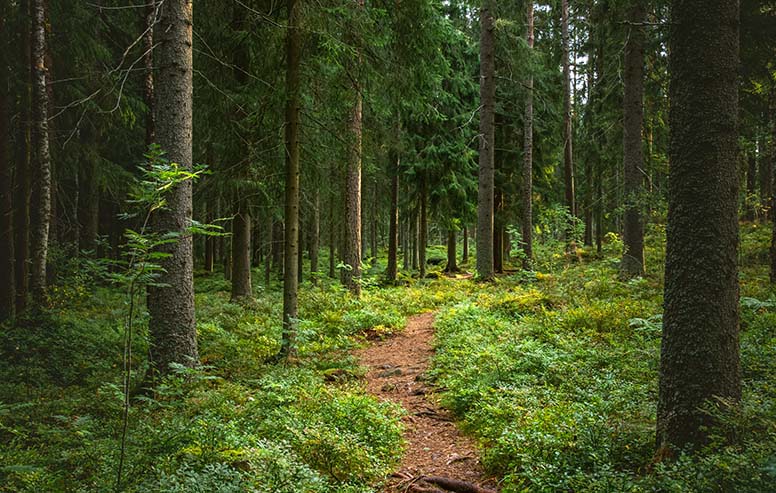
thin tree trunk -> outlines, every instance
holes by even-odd
[[[284,359],[295,352],[295,340],[298,315],[298,301],[300,243],[300,153],[299,143],[300,85],[301,35],[299,27],[300,5],[299,0],[288,0],[288,28],[286,42],[287,69],[286,78],[287,93],[285,142],[286,150],[285,203],[285,260],[283,295],[283,327],[280,357]]]
[[[701,408],[710,403],[717,406],[735,405],[741,399],[741,369],[739,357],[739,287],[737,261],[738,243],[738,181],[737,177],[738,127],[739,4],[726,0],[672,0],[671,46],[669,61],[671,107],[669,157],[670,163],[664,309],[657,428],[658,455],[673,455],[686,446],[699,447],[707,443],[711,426],[715,424],[714,416]]]
[[[465,264],[469,261],[469,234],[468,227],[464,225],[463,232],[463,244],[462,259],[462,263]]]
[[[419,213],[415,212],[412,218],[411,226],[411,242],[412,258],[411,267],[413,271],[418,270],[419,266],[419,247],[418,249],[419,241],[418,242],[419,234]]]
[[[10,9],[9,0],[2,0],[0,4],[2,8],[0,15],[0,280],[0,321],[14,318],[15,314],[16,293],[15,284],[14,262],[13,179],[13,166],[9,143],[10,129],[9,109],[11,100],[8,89],[10,72],[6,53],[10,53],[9,33],[6,16]]]
[[[449,229],[447,237],[447,264],[445,268],[445,273],[454,273],[459,271],[457,263],[457,246],[456,231],[453,229]]]
[[[336,238],[337,228],[335,224],[335,201],[333,195],[329,202],[329,278],[336,278]]]
[[[164,270],[159,277],[160,286],[148,287],[149,330],[151,339],[150,349],[151,360],[155,370],[163,375],[169,371],[171,363],[192,366],[198,365],[193,283],[193,244],[191,235],[186,231],[192,220],[192,182],[187,180],[168,193],[166,209],[155,212],[154,227],[158,233],[173,232],[181,234],[177,242],[160,247],[169,257],[160,262]],[[169,160],[188,170],[192,170],[192,29],[193,17],[191,0],[165,0],[155,35],[158,46],[155,53],[157,62],[156,139]]]
[[[754,221],[756,214],[756,209],[754,199],[756,192],[757,166],[756,153],[752,152],[746,156],[748,165],[746,177],[746,194],[744,220],[749,221]]]
[[[573,139],[571,99],[571,85],[569,33],[569,0],[562,0],[562,59],[564,84],[563,103],[563,111],[564,167],[565,199],[567,209],[569,213],[569,222],[566,233],[566,240],[570,247],[573,241],[573,221],[576,216],[574,167],[573,158]]]
[[[97,164],[94,160],[90,160],[79,167],[80,178],[79,179],[79,186],[81,190],[79,194],[79,206],[78,219],[80,223],[79,234],[79,249],[83,251],[93,250],[95,248],[99,230],[99,212],[100,194],[97,181]]]
[[[351,145],[346,172],[345,211],[344,261],[348,268],[343,271],[343,283],[354,296],[358,297],[361,293],[361,262],[362,232],[361,223],[362,219],[361,202],[362,172],[362,129],[363,105],[359,76],[354,74],[353,89],[354,102],[350,119]],[[356,73],[359,69],[361,57],[359,53],[351,69]],[[362,9],[364,6],[364,0],[355,0]]]
[[[420,204],[419,226],[418,243],[418,254],[419,272],[421,280],[426,277],[427,261],[426,257],[428,240],[428,214],[427,216],[428,189],[427,178],[424,173],[421,177]]]
[[[273,263],[275,256],[275,250],[277,247],[274,242],[275,234],[275,225],[271,211],[267,218],[266,237],[266,247],[265,268],[264,275],[265,273],[264,283],[266,287],[269,287],[271,280],[271,275]]]
[[[404,231],[404,243],[402,243],[402,250],[403,262],[404,270],[408,270],[412,269],[412,253],[411,238],[412,234],[410,222],[406,217],[404,220],[404,224],[402,228]]]
[[[155,142],[155,129],[154,88],[154,77],[153,73],[154,65],[153,51],[154,39],[154,26],[156,21],[157,1],[152,0],[147,2],[145,13],[145,22],[146,30],[143,37],[143,46],[145,51],[144,64],[144,102],[147,109],[145,126],[146,134],[145,146],[149,146]]]
[[[596,231],[596,251],[598,255],[602,255],[603,243],[603,238],[605,234],[604,218],[603,209],[604,211],[603,200],[603,173],[600,161],[597,165],[595,172],[596,177],[595,184],[595,201],[596,203],[594,207]]]
[[[23,71],[23,90],[20,99],[18,112],[20,116],[17,131],[16,142],[14,184],[14,228],[15,242],[14,246],[15,264],[16,314],[23,313],[27,309],[29,280],[30,234],[30,224],[29,220],[31,187],[31,146],[30,123],[31,89],[31,25],[30,3],[26,0],[22,0],[19,4],[20,17],[24,20],[20,23],[19,37],[21,41],[21,49],[18,53],[22,62],[20,66],[30,68]]]
[[[493,256],[494,272],[499,273],[503,273],[503,241],[504,237],[503,220],[503,201],[504,199],[502,190],[497,187],[494,197],[494,205],[495,215],[493,235]]]
[[[391,198],[389,218],[388,264],[386,277],[389,282],[395,282],[398,274],[398,253],[399,211],[399,176],[400,160],[398,152],[395,149],[389,158],[391,170]]]
[[[373,185],[373,193],[371,198],[370,217],[370,255],[372,259],[372,265],[376,264],[378,253],[378,233],[377,218],[378,196],[378,187],[377,180],[374,178]]]
[[[771,162],[771,170],[776,162],[776,84],[771,82],[770,96],[769,101],[769,123],[771,136],[767,159]],[[772,238],[770,250],[770,280],[772,284],[776,284],[776,213],[774,213],[773,208],[776,207],[776,194],[773,194],[774,186],[771,187],[772,195],[767,198],[772,213],[770,217],[772,222]]]
[[[524,269],[531,270],[533,261],[533,210],[532,206],[533,190],[533,97],[534,79],[532,73],[527,80],[527,91],[524,124],[524,157],[522,173],[522,247],[525,255],[523,265]],[[527,5],[527,41],[529,49],[533,51],[535,41],[534,30],[534,0],[528,0]]]
[[[33,101],[32,109],[33,129],[32,138],[34,181],[33,179],[34,190],[31,208],[31,227],[32,265],[30,283],[33,301],[36,308],[44,307],[47,303],[47,279],[46,274],[51,208],[51,169],[49,149],[48,117],[47,69],[45,64],[46,52],[45,13],[44,0],[33,0],[32,9],[33,18],[32,39]]]
[[[644,238],[644,222],[639,202],[643,194],[643,170],[644,162],[642,142],[644,110],[643,104],[644,94],[644,52],[645,34],[642,25],[646,19],[646,2],[635,2],[631,8],[629,14],[631,24],[629,30],[625,48],[624,75],[624,119],[623,130],[625,205],[624,225],[623,232],[624,251],[620,267],[621,276],[626,279],[645,275]]]
[[[481,280],[491,280],[494,274],[493,255],[494,199],[495,104],[496,83],[495,76],[495,33],[494,4],[493,0],[485,0],[480,12],[481,26],[480,55],[480,98],[481,102],[480,119],[480,135],[479,158],[477,245],[477,273]]]
[[[761,138],[758,143],[759,150],[758,155],[760,158],[759,166],[760,176],[760,195],[763,206],[770,206],[770,199],[773,195],[773,187],[772,185],[774,176],[772,162],[766,150],[766,145],[763,138]],[[771,217],[768,212],[763,219]]]
[[[252,296],[251,265],[251,217],[248,210],[247,201],[243,199],[237,201],[237,206],[232,223],[231,249],[232,253],[231,258],[231,300],[235,300]]]
[[[313,200],[313,222],[311,231],[309,248],[310,252],[310,259],[311,273],[313,276],[313,282],[317,282],[316,274],[319,274],[319,262],[321,218],[320,211],[320,188],[316,186],[314,191]]]

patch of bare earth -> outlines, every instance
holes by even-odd
[[[366,379],[368,391],[382,400],[398,403],[406,409],[407,415],[404,419],[407,448],[399,469],[391,478],[382,493],[443,493],[447,492],[472,493],[494,492],[493,481],[486,477],[478,458],[477,450],[473,441],[460,432],[449,413],[440,407],[426,376],[433,350],[432,346],[434,314],[426,313],[409,319],[406,329],[388,339],[375,342],[355,353],[362,365],[368,368]]]

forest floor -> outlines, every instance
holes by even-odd
[[[421,478],[429,476],[446,478],[492,488],[495,483],[484,473],[474,441],[459,430],[450,413],[441,407],[426,374],[434,351],[432,345],[435,313],[425,313],[409,318],[405,329],[386,339],[373,342],[367,347],[355,352],[361,363],[369,369],[366,378],[367,390],[382,401],[388,401],[401,405],[407,413],[404,417],[406,449],[398,470],[391,478],[382,491],[386,493],[421,491],[440,491],[424,489]]]

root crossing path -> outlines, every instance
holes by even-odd
[[[493,482],[486,478],[478,457],[477,450],[472,440],[461,433],[448,413],[440,407],[427,380],[426,374],[433,351],[431,342],[434,334],[434,313],[427,313],[410,318],[405,330],[388,339],[376,342],[356,352],[361,364],[368,368],[366,379],[368,391],[380,399],[400,404],[408,411],[404,419],[407,447],[398,472],[391,477],[382,493],[470,491],[476,493],[494,492]]]

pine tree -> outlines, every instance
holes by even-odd
[[[689,445],[697,447],[706,443],[714,417],[701,409],[705,405],[733,405],[741,399],[741,369],[739,359],[739,293],[737,260],[738,242],[738,179],[737,175],[738,133],[739,3],[726,0],[673,0],[672,8],[670,68],[671,80],[669,205],[665,276],[665,305],[660,370],[659,400],[657,418],[657,445],[667,454]]]
[[[494,213],[494,174],[495,130],[495,93],[496,89],[495,70],[495,35],[494,2],[490,0],[484,0],[480,15],[481,28],[480,55],[481,70],[480,75],[480,142],[477,241],[477,274],[483,280],[490,280],[494,274],[493,243]]]
[[[286,226],[283,301],[283,331],[281,357],[286,357],[293,352],[293,348],[298,312],[299,258],[300,254],[299,235],[299,214],[300,200],[299,196],[300,176],[299,118],[301,101],[300,96],[300,74],[301,38],[299,21],[300,7],[298,0],[288,0],[288,29],[286,45],[287,55],[287,70],[286,81],[287,91],[286,114],[286,160],[285,217]]]
[[[161,261],[164,271],[159,278],[159,284],[148,289],[149,330],[151,339],[150,356],[156,372],[163,375],[170,371],[170,363],[192,366],[199,364],[196,334],[193,282],[193,242],[188,230],[192,217],[192,184],[188,179],[170,192],[166,208],[156,212],[153,223],[154,230],[162,234],[172,233],[178,235],[175,242],[162,247],[161,251],[170,256]],[[155,39],[158,46],[155,52],[155,64],[158,70],[155,81],[156,97],[155,105],[156,139],[168,160],[186,170],[192,170],[192,101],[193,79],[192,40],[193,16],[191,0],[165,0],[160,9],[160,17],[155,32]]]
[[[623,152],[625,196],[626,205],[624,217],[623,237],[624,249],[620,270],[623,277],[627,278],[641,276],[645,274],[644,247],[644,226],[640,202],[642,197],[644,160],[643,155],[643,125],[644,111],[643,107],[644,91],[643,73],[644,69],[644,50],[645,36],[643,24],[646,16],[646,6],[644,1],[636,1],[629,9],[629,27],[625,46],[624,95]]]

